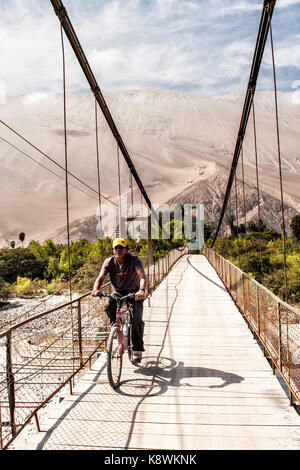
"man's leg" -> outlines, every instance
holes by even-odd
[[[117,304],[116,300],[110,297],[109,296],[107,304],[105,307],[105,311],[110,321],[110,325],[111,324],[116,322],[116,312]]]
[[[143,337],[144,331],[144,323],[142,319],[143,317],[143,300],[139,300],[137,301],[133,301],[133,315],[132,336],[133,350],[136,351],[144,351]]]

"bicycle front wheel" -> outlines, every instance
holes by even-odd
[[[113,326],[110,333],[108,341],[107,350],[107,368],[108,380],[112,388],[116,388],[120,381],[122,369],[122,361],[124,349],[122,342],[121,335],[121,329],[117,326]]]
[[[129,325],[128,330],[128,335],[126,339],[127,344],[127,348],[129,361],[132,361],[132,325]]]

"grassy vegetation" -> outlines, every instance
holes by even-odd
[[[254,278],[283,300],[284,298],[284,256],[282,236],[273,230],[267,229],[261,234],[262,267],[260,260],[260,247],[259,234],[256,232],[247,233],[247,243],[245,233],[238,238],[217,238],[213,248],[218,253],[227,259]],[[300,241],[294,237],[286,239],[287,288],[287,302],[299,308],[300,306]],[[209,239],[207,246],[210,246]]]
[[[0,299],[6,299],[12,297],[34,297],[57,293],[61,294],[68,291],[68,250],[66,245],[57,245],[50,239],[41,244],[33,240],[27,248],[6,248],[0,250]],[[237,228],[230,219],[231,237],[217,239],[214,245],[214,250],[246,272],[281,298],[284,298],[283,246],[281,234],[261,224],[262,230],[260,243],[257,226],[251,221],[248,225],[248,232],[246,237],[245,227],[241,225]],[[92,288],[104,259],[112,255],[112,240],[107,238],[94,243],[84,240],[70,243],[70,260],[72,284],[73,290],[83,294]],[[293,225],[293,236],[286,239],[286,250],[288,303],[300,307],[300,218],[296,216],[292,219]],[[181,235],[182,223],[172,219],[164,228],[170,231],[172,241],[178,246],[182,245],[184,240]],[[137,254],[143,258],[148,258],[148,247],[147,240],[135,241],[127,238],[129,251]],[[154,262],[164,256],[171,248],[167,239],[152,240]],[[210,225],[205,225],[204,234],[208,246],[210,246],[212,231]],[[262,254],[262,270],[260,259],[260,249]]]
[[[41,244],[33,240],[27,248],[6,248],[0,250],[0,299],[7,299],[11,297],[28,298],[56,293],[61,294],[68,291],[68,250],[66,245],[57,245],[50,239]],[[73,290],[82,293],[92,289],[94,282],[99,273],[103,260],[112,255],[112,240],[107,238],[93,243],[86,240],[71,242],[70,249],[70,270]],[[148,252],[147,240],[135,241],[127,238],[129,251],[141,257],[148,257]],[[164,256],[170,249],[170,245],[167,240],[153,240],[153,256],[155,261]],[[177,241],[178,247],[181,243]]]

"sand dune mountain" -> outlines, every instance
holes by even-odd
[[[200,195],[206,195],[206,216],[210,218],[218,213],[222,190],[226,185],[242,109],[244,93],[214,98],[176,92],[152,90],[132,90],[123,92],[104,93],[109,108],[133,161],[151,199],[155,203],[164,203],[168,201],[189,202],[202,202]],[[59,235],[61,242],[66,218],[64,172],[63,107],[62,95],[34,94],[7,98],[6,104],[0,107],[1,119],[24,136],[61,166],[57,166],[2,124],[0,130],[0,146],[2,211],[0,225],[1,246],[6,245],[22,231],[26,232],[26,240],[37,239],[41,241],[50,236]],[[68,163],[69,171],[86,183],[88,187],[69,175],[70,215],[72,226],[72,239],[95,237],[94,223],[98,200],[96,192],[97,186],[97,170],[95,136],[94,97],[89,94],[72,94],[67,97]],[[279,224],[275,215],[279,191],[274,98],[271,92],[257,93],[255,98],[258,148],[262,197],[265,201],[267,222]],[[300,105],[293,103],[292,93],[279,93],[280,136],[285,200],[290,214],[300,210],[299,170],[300,166],[299,131],[300,127]],[[99,111],[99,141],[101,172],[101,191],[106,197],[114,199],[118,193],[117,164],[117,145]],[[250,118],[244,148],[247,199],[251,200],[255,179],[254,151],[252,119]],[[128,192],[130,176],[121,155],[121,192]],[[248,216],[255,216],[255,207],[248,203]],[[49,168],[55,175],[31,159]],[[134,202],[139,202],[139,197],[136,193]],[[274,208],[273,212],[266,209],[270,206]]]

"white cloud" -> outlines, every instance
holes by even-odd
[[[277,0],[276,7],[277,8],[284,8],[299,4],[300,4],[300,0]]]
[[[101,88],[107,90],[134,87],[176,88],[185,91],[196,91],[206,94],[217,94],[240,91],[239,87],[244,88],[250,68],[258,27],[262,2],[245,0],[212,0],[205,2],[200,0],[90,0],[64,0],[72,22]],[[0,1],[1,8],[0,25],[1,60],[4,65],[0,77],[5,82],[8,94],[25,93],[45,93],[62,92],[62,65],[59,23],[50,2],[36,0],[33,7],[32,0],[13,0],[4,4]],[[295,30],[288,31],[288,37],[281,37],[277,29],[280,45],[278,52],[278,67],[288,66],[299,67],[298,41],[292,44],[290,40],[296,36]],[[88,84],[66,39],[67,83],[69,91],[88,90]],[[277,0],[278,7],[287,14],[294,15],[300,0]],[[276,26],[280,28],[280,16]],[[264,65],[270,67],[267,58]]]
[[[34,105],[47,101],[51,100],[51,94],[47,93],[38,92],[34,93],[27,94],[23,97],[22,101],[24,105],[26,105],[31,106],[29,105]]]

